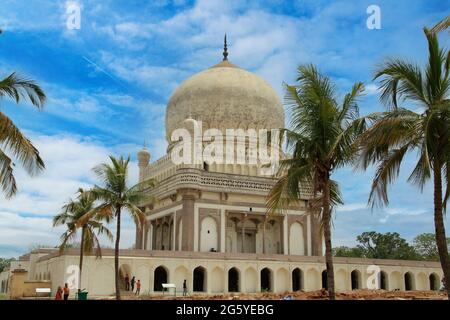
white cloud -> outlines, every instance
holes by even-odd
[[[349,204],[345,204],[337,207],[336,210],[338,212],[349,212],[357,210],[365,209],[367,208],[367,204],[365,203],[351,203]]]
[[[36,177],[29,177],[20,166],[16,166],[15,174],[17,179],[19,192],[13,199],[7,200],[1,197],[0,204],[0,255],[4,255],[2,247],[14,247],[17,254],[25,252],[33,244],[57,245],[62,228],[51,228],[51,217],[59,212],[62,205],[81,187],[88,188],[97,182],[92,170],[94,166],[107,161],[110,154],[117,154],[125,149],[132,149],[137,150],[136,146],[119,145],[107,147],[93,140],[77,136],[63,135],[51,136],[32,134],[28,135],[38,149],[46,164],[46,170]],[[134,229],[130,219],[124,218],[124,231],[121,243],[125,247],[130,247],[134,242]],[[130,184],[137,183],[138,171],[136,162],[131,162],[129,176]]]
[[[367,84],[365,87],[365,93],[368,95],[375,95],[379,93],[379,90],[377,85],[370,83],[372,84]]]

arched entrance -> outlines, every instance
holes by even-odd
[[[406,291],[414,290],[414,281],[413,276],[410,272],[406,272],[404,276],[405,288]]]
[[[206,269],[200,266],[196,268],[195,268],[193,272],[193,291],[196,292],[205,292],[206,290]]]
[[[360,270],[353,270],[351,273],[351,290],[361,289],[361,273],[358,271]]]
[[[438,277],[435,273],[431,273],[429,277],[429,284],[430,290],[436,291],[440,289],[440,285],[439,276]]]
[[[385,271],[380,271],[379,280],[379,288],[383,290],[388,290],[388,277]]]
[[[239,272],[237,269],[233,267],[234,268],[229,269],[228,274],[228,292],[240,292],[239,283]]]
[[[166,270],[163,266],[160,266],[156,268],[154,272],[154,292],[163,291],[162,283],[168,283],[168,274]]]
[[[261,291],[267,291],[271,292],[273,290],[272,285],[272,274],[271,270],[267,268],[263,268],[260,273],[261,279]]]
[[[303,289],[303,271],[299,268],[295,268],[292,272],[292,290],[294,291],[298,291]]]
[[[322,288],[326,290],[328,290],[328,285],[327,272],[325,269],[322,273]]]

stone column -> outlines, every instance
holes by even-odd
[[[182,224],[182,251],[194,251],[198,248],[194,248],[194,233],[195,235],[194,226],[194,207],[197,191],[190,189],[184,189],[180,191],[182,195],[182,208],[181,212]]]
[[[145,230],[145,232],[144,232],[142,248],[144,250],[149,249],[147,248],[148,242],[149,231],[149,227],[146,223]]]
[[[223,291],[224,293],[228,293],[228,268],[227,266],[224,270],[224,274],[223,276],[224,282],[224,286]]]
[[[148,250],[153,250],[153,223],[154,222],[150,221],[149,232],[149,245]]]
[[[263,247],[262,249],[262,253],[265,254],[266,252],[266,242],[265,244],[266,240],[266,218],[264,218],[263,225],[263,232],[262,247]]]
[[[244,214],[243,217],[241,221],[242,225],[241,235],[242,239],[241,246],[241,252],[244,253],[245,251],[244,252],[245,244],[245,222],[246,218]]]
[[[322,256],[322,243],[321,238],[322,240],[321,233],[322,233],[319,219],[316,215],[312,214],[311,217],[311,241],[312,255],[315,256]]]
[[[176,228],[177,230],[176,225],[176,212],[174,212],[173,215],[173,226],[172,231],[173,229],[172,240],[172,251],[175,251],[176,245]]]
[[[141,226],[141,228],[136,224],[136,231],[135,248],[137,249],[141,249],[142,247],[143,231]]]
[[[166,248],[164,248],[164,219],[165,218],[161,219],[160,224],[160,250],[166,250]]]
[[[222,208],[220,211],[220,252],[226,252],[226,239],[225,235],[226,231],[226,220],[225,209]]]
[[[286,213],[283,217],[283,254],[288,254],[288,229],[287,217]]]

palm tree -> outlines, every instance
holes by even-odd
[[[275,212],[291,205],[296,204],[302,193],[302,187],[310,187],[312,192],[312,199],[310,203],[311,213],[318,213],[324,233],[328,291],[330,299],[335,299],[333,263],[331,237],[331,219],[333,207],[342,202],[337,181],[330,179],[333,171],[353,161],[355,157],[355,147],[354,143],[359,135],[365,128],[366,119],[358,119],[359,115],[357,100],[364,90],[363,84],[358,82],[352,87],[352,91],[345,95],[342,105],[337,103],[335,87],[329,78],[319,73],[314,65],[307,65],[298,67],[298,84],[294,86],[286,85],[286,103],[291,112],[291,129],[283,129],[283,134],[287,139],[287,147],[292,150],[292,157],[281,160],[277,175],[279,179],[270,192],[267,199],[267,204],[269,212]]]
[[[78,191],[78,196],[76,200],[71,200],[63,206],[63,211],[53,218],[53,226],[66,225],[67,229],[61,236],[60,252],[63,252],[70,242],[76,238],[77,230],[81,228],[80,248],[79,271],[78,289],[81,290],[82,271],[84,254],[89,254],[95,249],[96,256],[101,258],[101,249],[100,242],[97,235],[105,234],[112,242],[112,232],[103,225],[98,216],[94,216],[89,219],[85,220],[80,224],[79,223],[83,216],[92,210],[94,206],[94,198],[89,192],[80,188]]]
[[[0,111],[0,143],[3,147],[0,150],[0,182],[2,190],[7,198],[14,196],[17,191],[16,181],[13,172],[14,163],[10,156],[6,154],[4,150],[10,151],[15,158],[20,161],[27,172],[32,175],[44,169],[44,163],[40,156],[38,151],[33,145],[22,133],[8,116]],[[42,109],[46,99],[45,93],[34,81],[17,76],[16,73],[13,73],[0,81],[0,100],[5,97],[12,98],[17,104],[27,99],[35,106],[39,109]],[[0,28],[0,35],[2,30]]]
[[[115,277],[116,299],[120,300],[119,252],[121,228],[121,217],[123,210],[127,210],[140,229],[146,222],[144,212],[137,206],[144,202],[152,201],[151,197],[144,194],[143,189],[154,186],[152,179],[128,188],[128,166],[130,159],[121,157],[118,159],[110,155],[111,164],[100,164],[93,169],[95,173],[102,182],[104,186],[96,186],[90,191],[95,200],[101,201],[101,204],[96,207],[83,218],[87,220],[89,216],[95,215],[116,218],[117,227],[116,227],[115,250]]]
[[[362,155],[361,162],[364,169],[373,164],[377,164],[377,169],[372,185],[369,201],[372,205],[387,205],[389,201],[387,188],[398,176],[402,160],[407,153],[414,150],[418,152],[419,157],[417,163],[408,180],[422,190],[428,180],[433,179],[434,185],[434,218],[436,239],[441,265],[446,279],[450,279],[450,263],[447,248],[443,215],[450,192],[450,81],[449,76],[450,52],[440,48],[436,34],[424,27],[424,31],[428,44],[429,55],[426,67],[423,71],[418,65],[397,59],[390,59],[377,69],[374,79],[379,79],[380,101],[387,106],[387,111],[374,115],[378,118],[376,122],[363,136],[361,140]],[[412,110],[398,106],[400,100],[410,102]],[[442,192],[442,185],[444,179],[446,190],[444,198]],[[447,284],[447,292],[450,299],[450,289]]]

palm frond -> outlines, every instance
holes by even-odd
[[[46,96],[42,89],[32,80],[27,79],[19,77],[16,73],[12,73],[4,79],[0,81],[0,98],[5,96],[9,97],[18,103],[23,99],[28,99],[35,106],[40,109],[42,108],[46,100]]]
[[[383,156],[379,164],[372,184],[371,191],[369,197],[368,203],[373,207],[379,205],[388,204],[389,202],[387,189],[389,184],[391,184],[398,176],[400,171],[400,167],[402,160],[409,148],[409,144],[402,147],[403,148],[391,150]]]
[[[380,101],[390,109],[394,108],[398,108],[398,101],[400,98],[416,100],[426,104],[429,102],[423,88],[423,81],[421,71],[419,66],[397,59],[390,59],[377,68],[373,80],[381,79],[379,82],[379,88],[381,92]]]
[[[431,32],[436,33],[437,33],[444,30],[448,29],[450,26],[450,16],[448,16],[444,18],[434,26],[431,30]]]
[[[27,172],[32,175],[44,169],[45,165],[39,154],[39,152],[33,145],[21,132],[14,124],[9,117],[7,117],[4,113],[0,112],[0,142],[6,149],[10,150],[16,158],[20,161]]]
[[[13,164],[11,159],[0,149],[0,181],[1,187],[6,197],[7,198],[11,198],[17,191],[16,181],[13,173]]]

